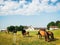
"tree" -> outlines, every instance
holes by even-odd
[[[60,22],[60,21],[56,21],[56,27]]]
[[[50,22],[47,26],[48,31],[50,27]]]
[[[21,26],[15,26],[15,30],[20,31],[22,31],[24,27],[25,26],[19,25]]]
[[[49,31],[50,26],[55,26],[56,25],[55,22],[51,22],[49,23],[48,23],[47,28]]]
[[[15,26],[15,30],[19,31],[17,30],[19,30],[19,26]]]
[[[19,28],[19,29],[21,32],[24,28],[24,26],[20,25]]]
[[[58,28],[60,28],[60,22],[58,25]]]
[[[60,27],[60,21],[56,21],[56,27],[57,25],[59,29]]]
[[[11,26],[7,27],[7,30],[11,32],[16,31],[22,31],[24,28],[25,27],[21,25],[19,26]]]
[[[8,29],[7,30],[11,32],[15,30],[15,27],[14,26],[10,26],[6,28]]]

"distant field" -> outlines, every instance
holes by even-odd
[[[15,35],[11,33],[12,34],[8,34],[1,32],[0,33],[0,45],[60,45],[60,30],[52,30],[53,34],[54,32],[55,41],[48,42],[44,41],[44,38],[42,38],[38,39],[37,32],[38,31],[30,31],[30,37],[23,37],[21,33],[22,32],[17,32],[17,35]]]

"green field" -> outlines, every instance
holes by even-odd
[[[28,37],[29,36],[23,37],[21,33],[22,32],[17,32],[17,35],[11,34],[13,33],[7,34],[3,32],[0,32],[0,45],[60,45],[60,30],[52,30],[52,31],[54,34],[55,40],[50,42],[48,42],[44,41],[44,38],[40,38],[40,40],[37,35],[37,31],[30,31],[30,36]]]

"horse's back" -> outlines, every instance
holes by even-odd
[[[46,34],[46,32],[44,31],[40,31],[40,34],[43,36],[47,35]]]

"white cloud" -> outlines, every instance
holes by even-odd
[[[4,0],[0,0],[0,3],[4,2],[2,1]]]
[[[55,3],[57,0],[51,0],[51,2]]]
[[[1,9],[4,10],[6,11],[7,10],[15,9],[19,6],[18,3],[12,2],[5,2],[5,6]]]
[[[35,15],[35,13],[39,13],[44,12],[48,13],[52,12],[56,12],[56,11],[60,10],[60,3],[56,3],[58,4],[56,6],[50,5],[48,3],[49,0],[37,0],[32,0],[32,3],[26,5],[25,3],[28,3],[24,0],[20,1],[19,2],[19,3],[11,1],[5,1],[4,4],[6,6],[0,7],[0,15]],[[51,0],[52,2],[56,2],[56,0]],[[1,5],[3,2],[4,1],[1,1]],[[39,1],[40,1],[42,2],[40,3]],[[19,7],[23,6],[22,7],[22,8]]]

